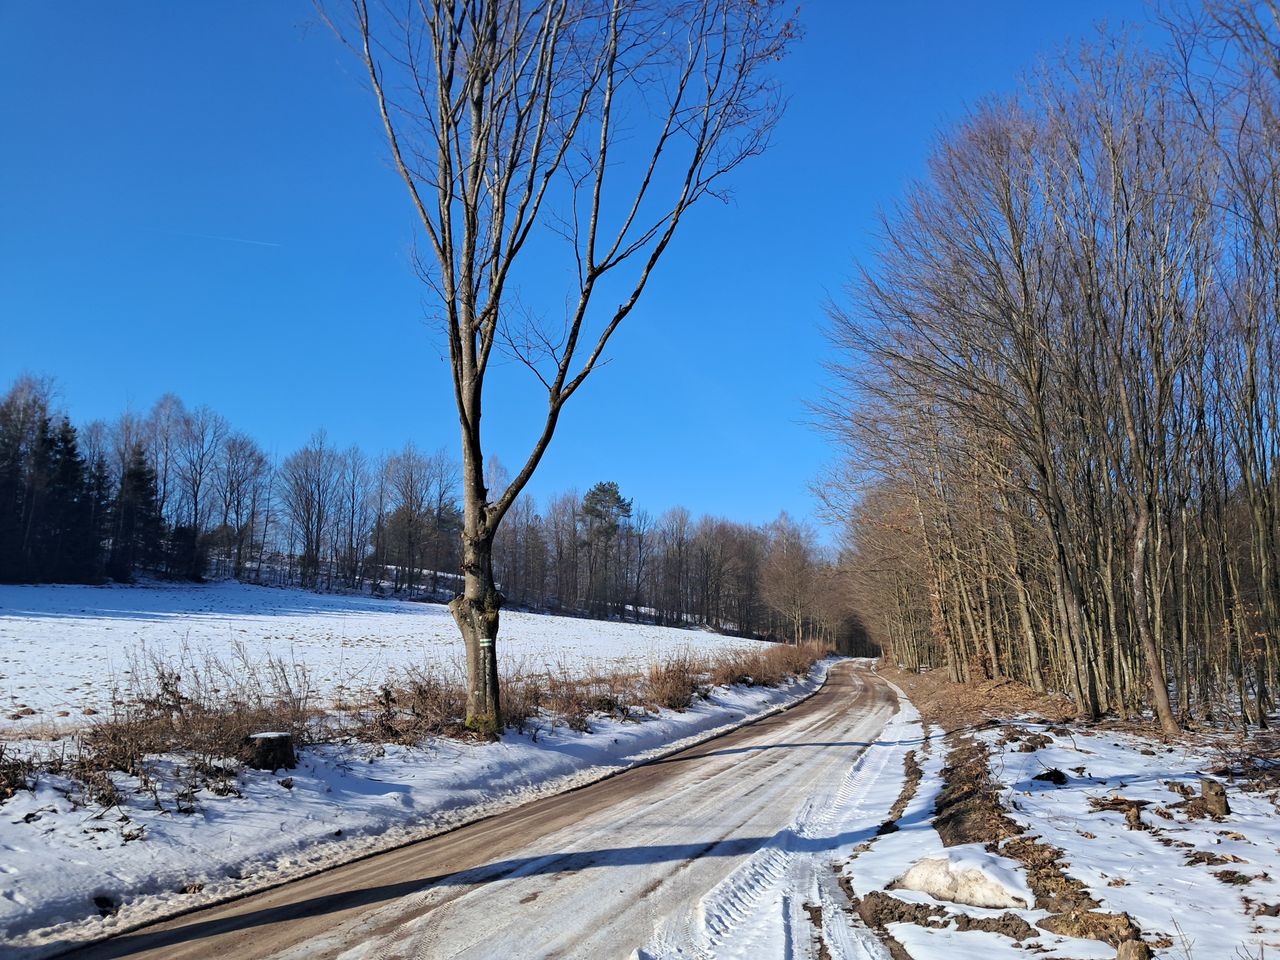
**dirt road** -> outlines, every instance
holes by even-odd
[[[676,755],[579,790],[538,801],[445,835],[71,953],[78,960],[117,958],[246,960],[250,958],[430,958],[774,956],[754,950],[816,934],[810,903],[829,901],[830,870],[815,870],[823,853],[880,822],[871,810],[851,828],[848,801],[858,792],[849,772],[867,744],[875,740],[896,708],[896,696],[882,679],[843,661],[818,693],[798,706]],[[876,957],[874,945],[845,946],[837,955]]]

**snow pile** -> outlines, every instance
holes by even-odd
[[[1006,859],[986,852],[981,844],[971,844],[949,848],[944,857],[930,857],[918,861],[890,885],[890,889],[903,889],[925,893],[937,900],[988,908],[1030,908],[1034,906],[1035,899],[1019,866]]]

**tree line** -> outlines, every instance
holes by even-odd
[[[411,443],[396,452],[372,458],[355,446],[339,449],[321,432],[277,463],[256,441],[207,407],[191,409],[172,393],[160,398],[145,416],[130,413],[77,428],[56,407],[52,382],[23,375],[0,401],[0,582],[127,582],[139,575],[195,580],[211,577],[312,588],[357,590],[445,600],[459,589],[461,519],[459,466],[445,452],[424,453]],[[812,528],[783,516],[761,527],[671,509],[658,517],[634,508],[615,482],[600,482],[581,496],[574,491],[550,498],[541,510],[528,496],[519,498],[495,545],[496,579],[510,602],[524,607],[592,616],[705,626],[744,635],[835,643],[852,637],[848,598],[839,586],[835,563],[822,549]],[[504,468],[491,458],[487,480],[498,483]]]
[[[1232,0],[1168,25],[1168,45],[1152,53],[1112,39],[1039,71],[1019,97],[985,102],[939,141],[923,177],[883,219],[880,252],[852,286],[851,303],[832,308],[838,388],[825,405],[826,422],[845,449],[844,464],[828,487],[832,505],[845,517],[859,613],[870,633],[907,667],[945,667],[955,680],[1006,677],[1069,694],[1087,715],[1153,713],[1168,732],[1194,717],[1228,713],[1246,723],[1263,724],[1275,705],[1280,607],[1280,382],[1275,373],[1280,354],[1280,31],[1265,5]]]

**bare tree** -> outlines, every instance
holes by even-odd
[[[181,504],[181,521],[189,530],[189,545],[182,558],[187,567],[183,574],[194,577],[203,575],[205,547],[200,539],[208,529],[214,498],[211,494],[223,441],[228,429],[227,420],[207,407],[202,406],[181,416],[174,449],[174,464]]]
[[[688,209],[703,197],[716,194],[725,175],[765,148],[782,103],[767,68],[782,55],[795,28],[778,0],[618,0],[605,4],[550,0],[418,0],[370,6],[365,0],[351,0],[349,19],[326,18],[365,65],[392,154],[430,247],[433,263],[420,271],[439,298],[461,431],[463,483],[462,565],[465,589],[450,605],[468,650],[467,726],[493,735],[501,728],[496,641],[502,597],[494,584],[492,551],[497,528],[543,457],[565,405],[601,361],[612,334],[635,306]],[[487,489],[481,428],[484,388],[494,345],[500,344],[532,370],[546,390],[547,413],[532,447],[504,490]],[[563,301],[569,307],[561,324],[524,323],[515,293],[516,267],[537,224],[549,225],[568,242],[575,281]],[[601,287],[621,297],[617,305],[597,314],[589,308]]]
[[[230,555],[232,576],[238,578],[243,576],[252,551],[253,541],[270,467],[266,456],[254,439],[242,432],[234,432],[226,437],[219,452],[213,479],[215,496],[220,510],[220,526],[225,539],[224,546]]]
[[[338,454],[328,443],[324,432],[320,431],[311,438],[307,445],[287,458],[281,466],[282,500],[291,523],[292,533],[301,538],[300,567],[300,581],[304,586],[313,587],[318,584],[325,538],[330,531],[331,516],[339,508],[341,462]]]
[[[802,642],[805,620],[819,594],[820,584],[815,555],[815,535],[812,529],[791,519],[786,513],[782,513],[768,528],[769,541],[765,557],[762,583],[764,600],[784,618],[790,629],[793,641],[797,644]]]

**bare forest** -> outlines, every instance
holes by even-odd
[[[460,589],[461,470],[445,451],[424,452],[411,443],[396,451],[372,457],[354,446],[339,449],[320,431],[304,446],[276,461],[252,438],[206,407],[190,409],[173,394],[161,398],[146,415],[124,414],[112,422],[94,421],[77,430],[57,409],[53,384],[24,376],[0,400],[0,497],[4,497],[0,582],[98,582],[153,577],[187,580],[211,578],[448,602]],[[541,507],[526,495],[516,500],[495,544],[495,578],[510,603],[523,608],[596,617],[706,627],[727,633],[791,641],[856,642],[847,594],[837,587],[837,564],[810,527],[782,515],[764,527],[693,515],[678,506],[656,516],[634,506],[612,481],[550,497]],[[486,473],[497,483],[504,469],[492,458]]]
[[[945,668],[957,681],[1007,677],[1070,695],[1088,716],[1153,712],[1167,732],[1198,716],[1261,724],[1275,705],[1280,608],[1280,525],[1276,468],[1280,445],[1280,323],[1280,78],[1274,5],[1225,3],[1165,24],[1166,41],[1149,54],[1120,39],[1089,46],[1041,69],[1018,97],[984,102],[937,143],[925,176],[882,218],[880,252],[832,311],[838,388],[824,406],[825,421],[844,451],[828,494],[847,519],[848,563],[863,619],[872,636],[905,666]]]

